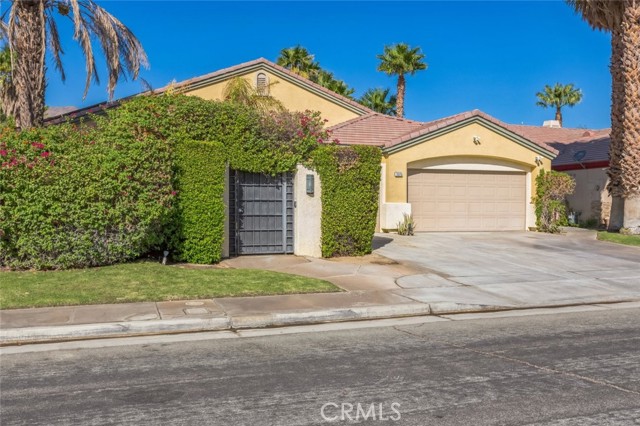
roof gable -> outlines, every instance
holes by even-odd
[[[489,129],[514,142],[526,147],[539,154],[547,158],[552,159],[558,154],[559,151],[545,143],[532,140],[510,129],[508,125],[498,120],[479,110],[472,110],[426,123],[425,122],[421,128],[396,138],[385,144],[385,152],[390,153],[396,152],[437,137],[470,124],[477,123]]]
[[[421,122],[390,116],[379,113],[371,113],[328,128],[332,133],[332,137],[338,140],[340,144],[351,145],[367,145],[384,146],[389,142],[397,137],[413,131],[423,126]]]

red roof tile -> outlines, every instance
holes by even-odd
[[[383,146],[395,138],[413,131],[423,126],[423,123],[390,116],[378,113],[371,113],[328,128],[332,133],[332,137],[338,140],[340,144],[351,145],[368,145]]]
[[[597,162],[608,161],[609,157],[610,129],[602,129],[550,128],[538,126],[516,125],[508,125],[515,131],[530,139],[549,144],[558,150],[559,154],[552,162],[552,167],[573,164],[583,164]],[[584,151],[584,154],[579,152]]]

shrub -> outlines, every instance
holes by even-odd
[[[321,223],[322,237],[322,253],[323,257],[363,255],[371,253],[373,236],[375,231],[379,192],[381,151],[375,147],[365,146],[343,147],[332,145],[324,145],[313,151],[311,165],[318,171],[322,185],[322,219]]]
[[[100,131],[88,129],[79,131],[68,124],[18,133],[8,128],[3,129],[0,144],[2,159],[0,174],[0,264],[14,268],[50,269],[104,265],[135,258],[162,241],[162,230],[172,205],[170,155],[170,150],[167,144],[152,134],[139,134],[134,137],[115,139]]]
[[[174,259],[194,263],[214,263],[220,261],[222,256],[222,245],[224,240],[225,206],[223,197],[225,180],[225,157],[224,146],[219,143],[197,142],[181,142],[175,148],[175,188],[177,192],[176,205],[170,235],[170,248],[174,253]]]
[[[411,214],[403,213],[403,220],[398,222],[397,227],[397,231],[398,235],[413,236],[415,229],[415,223]]]
[[[542,169],[536,180],[536,194],[534,200],[537,218],[536,225],[540,231],[554,233],[559,232],[559,227],[568,224],[566,210],[565,197],[573,192],[575,188],[575,182],[573,178],[567,174],[554,171],[546,172]]]

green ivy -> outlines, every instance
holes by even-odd
[[[67,125],[22,132],[17,132],[9,128],[3,129],[0,144],[0,265],[16,268],[52,269],[104,265],[135,258],[162,242],[162,232],[172,206],[170,149],[166,143],[151,134],[141,134],[134,137],[113,139],[97,130],[79,131]]]
[[[373,237],[375,231],[378,206],[381,152],[377,147],[363,146],[344,147],[333,145],[324,145],[315,150],[311,157],[311,164],[317,171],[320,177],[322,188],[321,196],[322,206],[321,232],[322,236],[322,253],[323,257],[344,256],[355,256],[371,253]]]
[[[224,195],[225,175],[225,161],[226,157],[223,144],[217,143],[188,141],[178,144],[175,151],[175,189],[177,193],[170,244],[171,251],[175,253],[174,258],[185,262],[206,264],[215,263],[221,260],[224,237],[225,211]]]

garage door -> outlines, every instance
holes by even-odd
[[[411,205],[417,231],[492,231],[525,230],[525,204],[526,190],[525,173],[509,172],[441,171],[409,170],[408,185],[408,200]]]

